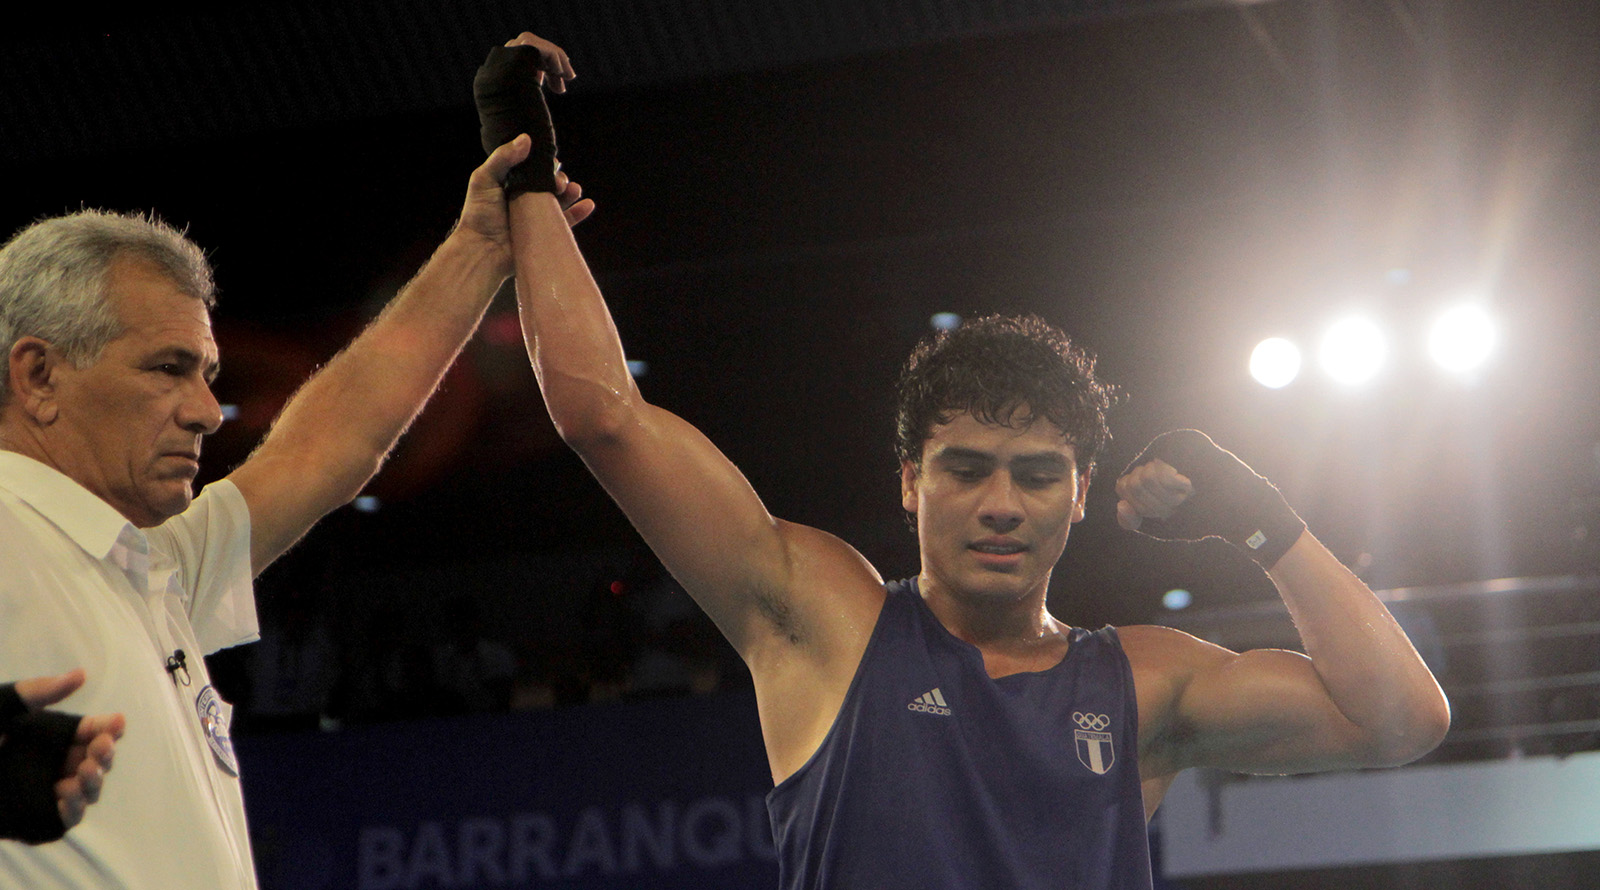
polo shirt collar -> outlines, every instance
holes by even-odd
[[[51,522],[95,559],[107,559],[120,539],[130,549],[148,553],[148,542],[142,532],[106,502],[60,471],[20,453],[0,450],[0,486],[23,501]]]

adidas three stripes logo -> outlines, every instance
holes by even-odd
[[[942,695],[940,689],[935,688],[913,700],[907,707],[911,711],[932,714],[940,716],[951,716],[952,712]]]

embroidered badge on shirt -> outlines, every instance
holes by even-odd
[[[1107,715],[1079,712],[1073,712],[1073,720],[1080,728],[1074,732],[1077,756],[1081,763],[1096,774],[1104,775],[1115,764],[1115,757],[1112,733],[1102,731],[1109,727],[1110,719]]]
[[[228,731],[228,721],[224,711],[225,704],[212,686],[208,684],[201,691],[196,700],[196,708],[207,742],[219,765],[231,776],[239,776],[237,761]]]

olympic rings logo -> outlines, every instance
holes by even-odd
[[[1086,730],[1104,730],[1111,722],[1109,716],[1100,714],[1074,712],[1072,718],[1080,727]]]

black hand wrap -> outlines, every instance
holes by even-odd
[[[1221,537],[1239,548],[1265,568],[1271,569],[1307,529],[1303,520],[1291,509],[1276,487],[1198,430],[1176,430],[1157,436],[1123,473],[1158,458],[1191,480],[1194,491],[1169,518],[1162,520],[1145,518],[1139,532],[1164,540],[1196,540],[1207,537]]]
[[[0,837],[36,844],[60,839],[66,831],[58,810],[54,786],[63,776],[66,757],[75,737],[81,717],[53,711],[30,713],[12,684],[0,685]]]
[[[556,143],[554,130],[540,83],[541,56],[538,50],[528,45],[493,48],[474,78],[474,96],[480,122],[480,135],[485,152],[489,153],[523,133],[528,134],[534,143],[527,159],[511,169],[504,184],[507,199],[528,191],[556,193]]]

